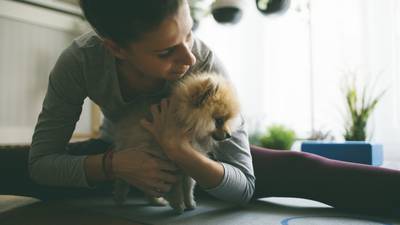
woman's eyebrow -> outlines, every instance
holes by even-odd
[[[176,47],[178,45],[173,45],[173,46],[158,50],[154,50],[154,52],[161,52],[165,51],[170,50]],[[186,37],[190,35],[192,31],[192,29],[190,29],[186,36]],[[191,28],[193,27],[193,22],[190,24],[192,25]]]
[[[178,45],[175,45],[164,49],[158,50],[154,50],[154,52],[159,52],[157,53],[162,52],[166,51],[171,50],[177,46]]]

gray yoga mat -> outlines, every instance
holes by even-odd
[[[386,224],[395,225],[400,225],[400,221],[394,221],[394,219],[370,217],[365,215],[357,215],[340,212],[324,204],[310,200],[293,198],[267,198],[254,202],[245,206],[237,206],[208,197],[203,196],[197,200],[198,206],[195,210],[187,211],[180,215],[175,214],[169,207],[164,207],[150,206],[144,198],[138,197],[131,198],[124,206],[120,207],[115,206],[112,199],[99,198],[99,199],[69,201],[68,204],[79,207],[82,207],[93,212],[109,215],[147,224],[162,225],[186,225],[190,224],[197,225],[298,225],[378,225]]]
[[[34,210],[35,206],[54,210],[54,213],[60,213],[59,210],[74,211],[78,211],[82,214],[88,215],[100,218],[105,218],[109,217],[123,219],[143,224],[162,225],[400,225],[400,220],[392,218],[380,218],[363,215],[350,214],[341,212],[321,203],[304,199],[290,198],[266,198],[249,204],[244,206],[237,206],[211,198],[212,197],[202,196],[197,200],[198,206],[195,210],[187,211],[180,215],[175,214],[170,207],[158,207],[149,205],[145,199],[139,196],[132,196],[125,205],[121,207],[117,207],[114,203],[111,197],[86,198],[63,200],[59,200],[42,204],[37,200],[30,198],[7,196],[2,198],[0,195],[0,213],[30,207]],[[19,212],[14,215],[18,216]]]

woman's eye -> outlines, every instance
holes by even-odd
[[[173,51],[173,49],[169,49],[158,53],[158,57],[161,58],[165,58],[171,55]]]
[[[174,47],[167,49],[163,51],[157,53],[157,56],[162,59],[167,58],[172,55],[175,50],[175,47]],[[187,44],[190,50],[192,48],[193,44],[193,39],[192,32],[191,32],[187,35],[186,40]]]

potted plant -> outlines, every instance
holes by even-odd
[[[188,1],[189,5],[191,14],[191,16],[193,20],[193,31],[197,30],[201,20],[209,14],[209,7],[204,0],[190,0]]]
[[[386,93],[383,91],[376,96],[368,96],[368,89],[366,85],[362,87],[361,93],[358,93],[356,86],[356,80],[354,76],[351,84],[348,84],[345,88],[346,104],[348,113],[348,117],[345,126],[345,130],[344,137],[346,141],[366,141],[367,137],[367,123],[371,115],[377,104],[382,97]]]
[[[386,91],[387,90],[381,92],[375,96],[372,94],[373,88],[371,89],[365,84],[359,90],[357,87],[356,76],[351,76],[351,83],[347,82],[344,88],[344,92],[346,107],[345,133],[343,135],[346,142],[317,142],[313,141],[303,142],[301,149],[306,152],[317,154],[328,158],[352,162],[374,165],[381,165],[383,160],[383,147],[381,144],[373,143],[367,141],[367,127],[369,119],[374,110]]]
[[[290,150],[293,144],[296,140],[296,136],[295,132],[291,129],[282,125],[275,124],[275,125],[268,126],[265,133],[263,134],[257,133],[250,135],[250,143],[254,145],[256,145],[267,148],[272,149],[286,150]]]

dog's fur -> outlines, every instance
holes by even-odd
[[[178,126],[185,129],[190,129],[192,135],[191,140],[195,149],[204,154],[211,152],[219,142],[229,138],[237,124],[239,113],[239,102],[233,87],[230,82],[221,75],[213,73],[201,73],[193,75],[188,75],[176,82],[172,88],[170,96],[171,107],[174,118]],[[149,107],[151,103],[147,103],[143,102],[144,105],[135,107],[135,109],[128,110],[120,121],[116,124],[116,150],[121,150],[129,148],[139,151],[145,151],[163,158],[166,158],[161,148],[155,141],[150,133],[140,126],[139,120],[149,116]],[[193,195],[193,190],[195,183],[193,179],[186,175],[182,175],[182,179],[173,185],[171,191],[165,194],[165,198],[176,212],[181,213],[186,209],[191,209],[195,208],[195,203]],[[118,204],[122,204],[125,200],[130,186],[125,182],[121,180],[117,180],[115,185],[114,194],[114,198]],[[157,204],[161,204],[166,203],[164,199],[149,198],[151,202]],[[139,110],[146,107],[146,111]]]

